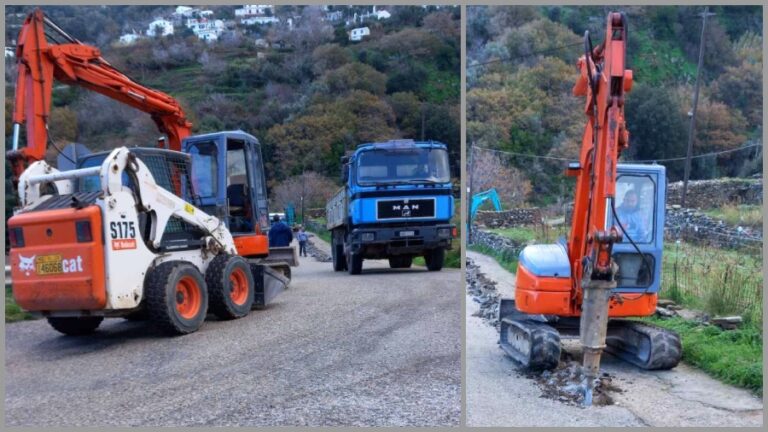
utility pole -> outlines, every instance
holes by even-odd
[[[473,188],[474,166],[475,157],[474,156],[474,150],[475,144],[474,139],[470,146],[469,151],[469,171],[468,176],[469,180],[469,184],[467,196],[467,212],[468,210],[467,219],[467,245],[471,242],[472,238],[472,234],[471,230],[472,226],[471,215],[471,208]]]
[[[702,29],[700,39],[700,46],[693,102],[688,138],[687,153],[685,161],[683,190],[681,202],[681,206],[685,208],[686,202],[687,190],[691,167],[692,150],[695,131],[695,124],[698,100],[701,74],[705,43],[705,34],[707,18],[716,14],[710,14],[707,6],[701,15],[703,20],[702,23]]]
[[[422,102],[421,107],[421,141],[425,141],[425,112],[426,104]]]
[[[305,199],[305,169],[303,165],[302,170],[302,184],[301,205],[301,220],[302,226],[306,226],[305,215],[304,211],[305,209],[305,203],[304,205]]]

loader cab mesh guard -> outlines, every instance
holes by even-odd
[[[186,154],[170,150],[151,148],[131,148],[131,152],[146,165],[158,185],[197,207],[199,202],[191,177],[191,158]],[[160,250],[177,250],[190,249],[199,247],[201,238],[205,235],[203,231],[173,216],[168,222],[161,240]],[[78,193],[101,191],[100,176],[88,176],[80,179],[77,186]],[[82,159],[77,168],[86,168],[101,165],[110,152],[99,152]],[[139,229],[145,242],[149,245],[148,240],[150,219],[143,213],[139,213]],[[123,175],[123,184],[132,190],[137,200],[139,199],[134,178],[127,170]]]

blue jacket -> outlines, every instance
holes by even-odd
[[[640,211],[636,209],[629,209],[623,206],[621,206],[616,209],[619,220],[624,226],[624,228],[633,241],[643,243],[650,241],[649,235],[650,231],[642,217]],[[621,241],[626,242],[630,242],[626,237]]]
[[[269,246],[274,247],[289,246],[293,238],[292,230],[283,222],[278,222],[271,227],[268,234],[269,242]]]

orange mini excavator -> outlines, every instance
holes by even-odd
[[[624,117],[625,94],[632,88],[632,73],[626,66],[627,28],[626,17],[620,13],[609,13],[605,41],[594,50],[587,31],[584,38],[585,54],[578,62],[580,74],[573,91],[576,96],[585,96],[586,123],[579,160],[568,165],[567,174],[576,177],[575,201],[569,240],[551,245],[529,245],[521,252],[516,277],[515,300],[502,300],[500,307],[500,345],[508,355],[530,369],[554,369],[558,364],[561,350],[560,335],[579,336],[584,351],[583,364],[586,377],[597,378],[601,353],[605,350],[644,369],[668,369],[677,366],[681,355],[681,344],[678,334],[645,323],[615,318],[652,315],[655,310],[661,275],[666,180],[664,167],[659,165],[618,164],[619,153],[628,147],[629,136]]]

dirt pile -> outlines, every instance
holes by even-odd
[[[331,262],[332,260],[331,256],[324,251],[318,248],[311,240],[307,241],[306,249],[307,253],[318,261],[321,262]]]
[[[479,267],[471,259],[467,258],[465,275],[466,281],[467,291],[472,297],[473,301],[479,303],[480,309],[474,315],[482,318],[498,330],[499,326],[498,313],[500,295],[496,287],[496,282],[489,279],[479,270]]]
[[[584,405],[587,383],[581,364],[568,358],[568,354],[564,354],[556,370],[529,373],[528,377],[536,381],[542,392],[541,397],[556,400],[571,405]],[[622,390],[613,384],[613,377],[607,373],[603,373],[595,380],[591,404],[598,406],[612,405],[614,402],[608,392],[621,392]]]
[[[559,364],[554,370],[537,372],[519,370],[519,375],[535,381],[542,391],[541,397],[556,400],[570,405],[579,406],[584,406],[587,386],[581,364],[567,351],[563,350]],[[496,282],[489,279],[482,273],[480,267],[468,258],[466,262],[466,271],[465,275],[467,292],[480,307],[474,315],[483,319],[490,325],[499,330],[499,303],[500,295],[496,287]],[[602,373],[595,381],[591,397],[591,405],[603,406],[614,404],[609,392],[621,392],[622,390],[613,384],[613,377],[607,373]]]

